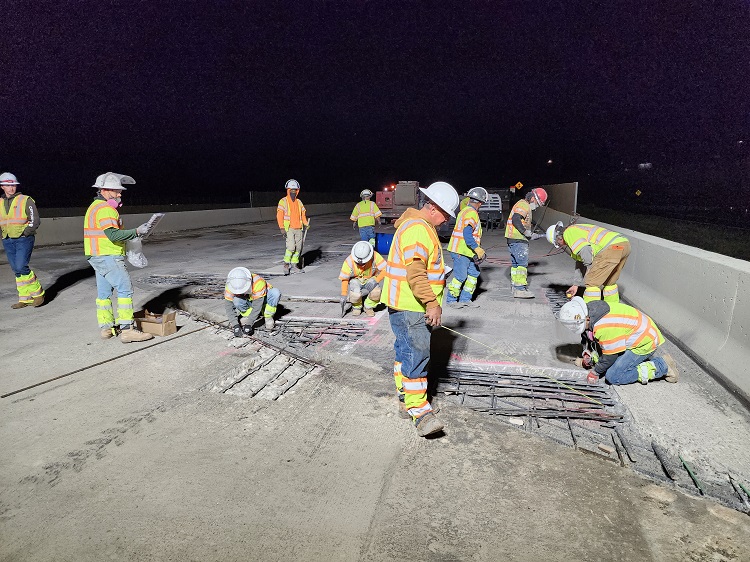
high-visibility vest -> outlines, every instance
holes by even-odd
[[[575,224],[567,227],[563,233],[563,238],[566,244],[570,249],[575,258],[584,246],[589,245],[592,247],[592,255],[595,256],[602,250],[607,247],[614,244],[628,242],[626,237],[616,232],[608,230],[604,228],[589,224]]]
[[[522,223],[526,231],[531,229],[532,212],[529,202],[524,199],[520,199],[513,207],[510,213],[506,224],[505,237],[511,239],[527,240],[523,233],[517,230],[513,224],[512,220],[514,214],[519,214],[522,218]]]
[[[356,278],[363,282],[374,276],[378,283],[384,279],[386,268],[386,262],[378,252],[373,252],[373,259],[363,266],[361,266],[354,261],[351,255],[347,257],[342,266],[339,277],[340,281],[345,281]]]
[[[306,210],[299,197],[293,201],[288,196],[280,199],[277,208],[277,221],[280,215],[283,217],[283,222],[278,225],[286,230],[293,228],[297,229],[307,224],[306,214]]]
[[[0,199],[0,228],[3,238],[16,238],[20,237],[27,226],[29,221],[26,211],[27,203],[30,198],[33,203],[33,200],[29,196],[18,194],[11,201],[7,213],[5,207],[5,199]]]
[[[271,284],[266,282],[266,280],[261,276],[251,272],[251,286],[250,293],[247,295],[251,301],[264,297],[267,294],[268,290],[273,288]],[[235,296],[245,296],[243,295],[237,295],[231,291],[227,285],[225,285],[225,289],[224,296],[225,300],[232,301]]]
[[[386,265],[385,281],[381,297],[381,301],[391,308],[404,311],[424,312],[426,308],[413,294],[407,280],[407,267],[415,258],[419,258],[426,264],[427,274],[427,279],[436,297],[438,303],[442,305],[445,282],[445,268],[442,250],[436,231],[430,224],[420,218],[412,218],[400,225],[394,236]]]
[[[450,238],[448,246],[448,251],[470,257],[474,255],[474,251],[469,248],[464,239],[463,232],[466,226],[472,226],[472,235],[476,243],[480,245],[482,229],[477,210],[470,205],[460,211],[456,219],[456,223]]]
[[[470,201],[470,197],[467,196],[462,199],[461,200],[459,206],[459,210],[463,210],[468,204]]]
[[[109,205],[107,201],[96,199],[91,204],[87,210],[84,220],[84,251],[86,256],[113,255],[125,255],[125,241],[111,242],[103,231],[108,228],[122,229],[122,223],[118,211]]]
[[[610,312],[594,324],[593,330],[594,336],[600,345],[603,353],[607,355],[616,354],[629,350],[638,355],[646,355],[652,353],[660,345],[664,343],[664,337],[654,322],[649,316],[630,306],[620,303],[610,303]]]
[[[374,202],[363,200],[358,203],[354,208],[350,218],[352,221],[357,220],[358,227],[373,226],[376,224],[375,220],[383,214]]]

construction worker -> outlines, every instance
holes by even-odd
[[[360,240],[368,242],[374,247],[375,245],[375,226],[376,222],[382,214],[376,203],[372,202],[371,198],[373,194],[369,189],[365,189],[360,192],[361,201],[355,206],[350,217],[351,222],[356,220],[360,235]]]
[[[15,275],[17,292],[19,301],[11,305],[11,309],[19,309],[29,306],[40,307],[44,302],[45,292],[35,274],[28,266],[35,242],[35,233],[39,226],[40,219],[34,199],[17,191],[19,183],[15,175],[8,172],[0,174],[0,182],[3,192],[0,202],[0,227],[3,245],[10,266]]]
[[[281,294],[278,288],[274,287],[261,276],[250,272],[246,267],[236,267],[229,272],[224,292],[225,308],[229,322],[235,337],[248,336],[254,334],[254,325],[263,312],[265,330],[271,331],[275,326],[274,317]]]
[[[108,172],[99,176],[93,186],[98,189],[97,196],[86,211],[84,222],[84,251],[91,266],[95,271],[97,290],[97,317],[102,339],[108,339],[116,335],[116,323],[119,327],[120,338],[123,343],[143,341],[152,339],[154,335],[141,332],[133,324],[133,290],[131,280],[125,265],[126,241],[148,233],[148,229],[145,223],[134,229],[123,229],[118,209],[122,205],[121,200],[122,194],[126,189],[123,184],[135,184],[135,180],[130,176]],[[117,319],[113,316],[112,295],[115,289],[117,293]]]
[[[427,365],[430,358],[430,327],[440,327],[445,279],[445,266],[436,228],[455,215],[459,200],[456,190],[447,182],[435,182],[425,189],[419,188],[426,200],[420,210],[408,208],[395,223],[396,231],[387,260],[385,279],[380,301],[388,306],[390,324],[396,338],[395,343],[394,377],[400,403],[400,410],[405,409],[412,419],[420,436],[425,436],[441,431],[444,426],[435,415],[427,398]]]
[[[527,299],[536,297],[533,293],[528,290],[528,262],[529,240],[534,240],[543,236],[543,234],[532,232],[532,211],[545,205],[549,196],[543,188],[534,188],[526,194],[525,198],[518,201],[513,207],[510,213],[506,224],[505,235],[511,259],[511,281],[513,297]]]
[[[480,272],[479,265],[485,258],[485,251],[480,247],[482,232],[482,228],[478,213],[479,207],[486,202],[489,196],[487,190],[482,187],[475,187],[466,194],[470,201],[459,213],[448,244],[448,250],[451,254],[453,261],[453,277],[448,285],[448,294],[446,298],[448,303],[470,303],[475,290]]]
[[[619,292],[617,281],[630,253],[631,248],[628,239],[619,233],[590,224],[574,224],[564,227],[562,221],[548,227],[546,234],[547,240],[557,248],[564,247],[566,251],[575,260],[582,263],[586,268],[583,280],[585,287],[583,299],[588,302],[604,299],[606,302],[619,303]],[[572,285],[565,293],[571,299],[577,292],[580,286]]]
[[[357,317],[362,313],[364,296],[364,311],[366,315],[371,317],[375,315],[374,308],[379,302],[382,290],[382,282],[385,276],[386,263],[380,254],[375,251],[368,241],[360,241],[355,243],[350,254],[344,261],[340,272],[342,308],[349,301],[352,305],[352,314]]]
[[[293,265],[296,270],[299,266],[303,242],[303,227],[309,228],[305,207],[297,197],[300,190],[300,183],[293,179],[289,179],[284,186],[288,194],[279,201],[277,208],[277,223],[282,233],[286,238],[286,250],[284,256],[284,275],[289,275]]]
[[[649,316],[630,306],[619,303],[609,303],[603,300],[587,302],[580,297],[574,297],[563,306],[558,313],[558,318],[562,324],[575,333],[582,334],[593,344],[601,349],[601,354],[592,356],[593,371],[589,373],[589,380],[596,380],[603,375],[609,384],[618,385],[633,383],[637,381],[645,384],[654,379],[663,378],[668,382],[677,383],[679,376],[675,361],[667,352],[661,357],[652,357],[665,340],[659,329]]]

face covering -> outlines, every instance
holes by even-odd
[[[535,202],[531,202],[530,204],[530,208],[532,211],[537,209],[538,207],[538,206]]]
[[[108,205],[113,208],[116,209],[122,206],[121,200],[121,196],[116,198],[108,199],[107,202]]]
[[[290,191],[289,195],[290,195],[291,200],[294,201],[296,200],[296,191]]]

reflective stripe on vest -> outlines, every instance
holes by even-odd
[[[513,207],[506,223],[505,238],[527,240],[523,233],[517,230],[513,224],[512,220],[515,213],[522,217],[522,223],[525,229],[529,230],[531,226],[532,213],[530,205],[525,199],[520,199]]]
[[[6,214],[5,205],[6,200],[0,198],[0,227],[3,237],[17,238],[20,237],[28,224],[28,217],[26,212],[27,202],[31,197],[24,195],[16,195],[10,202],[10,206]]]
[[[601,250],[614,243],[623,242],[628,242],[627,238],[616,232],[607,230],[607,229],[588,224],[578,224],[567,227],[563,233],[563,238],[565,242],[570,248],[573,254],[578,254],[585,245],[591,245],[592,249],[592,255],[596,256]]]
[[[466,226],[471,226],[473,238],[477,244],[480,244],[482,229],[477,210],[470,206],[466,206],[459,214],[456,220],[456,224],[450,238],[448,246],[448,251],[471,257],[475,254],[468,246],[464,240],[463,231]]]
[[[358,227],[373,226],[375,225],[375,219],[382,215],[382,214],[373,201],[360,201],[355,207],[350,217],[350,220],[357,220]]]
[[[427,279],[437,299],[438,303],[442,304],[445,281],[445,269],[441,246],[434,228],[421,218],[415,218],[406,221],[400,225],[394,237],[386,264],[385,281],[382,294],[381,301],[391,308],[419,312],[424,312],[426,308],[413,294],[407,280],[407,267],[413,260],[418,258],[426,264]]]
[[[649,316],[628,305],[617,303],[610,303],[610,312],[597,322],[594,326],[594,336],[601,346],[603,354],[616,354],[629,350],[638,355],[645,355],[655,351],[658,346],[664,343],[664,338],[657,326]]]
[[[268,290],[273,288],[271,284],[266,282],[263,277],[254,273],[251,273],[251,294],[236,295],[230,291],[227,284],[225,287],[224,296],[225,300],[232,301],[234,297],[241,297],[248,296],[251,301],[261,298],[266,296]]]
[[[283,212],[283,218],[284,228],[289,230],[292,216],[291,215],[292,210],[289,207],[290,198],[288,196],[281,199],[277,207],[277,211],[280,210]],[[292,203],[297,209],[296,217],[299,219],[300,227],[303,226],[303,214],[305,211],[305,207],[299,199],[295,199]]]
[[[370,261],[366,268],[362,268],[360,265],[355,263],[351,255],[347,257],[342,266],[339,277],[340,280],[345,281],[356,278],[363,282],[374,276],[379,283],[384,277],[386,268],[386,262],[379,253],[374,252],[372,261]]]
[[[108,228],[122,229],[122,223],[118,212],[105,201],[96,200],[89,206],[84,219],[84,252],[87,256],[110,255],[125,255],[125,241],[111,242],[103,231]]]

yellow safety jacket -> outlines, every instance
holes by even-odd
[[[574,259],[580,260],[578,254],[584,246],[590,245],[592,249],[592,256],[596,256],[603,249],[613,244],[628,242],[626,237],[616,232],[608,230],[604,228],[589,224],[575,224],[567,227],[563,233],[563,239],[572,252]]]
[[[269,289],[273,288],[271,284],[266,282],[266,280],[261,276],[251,272],[251,285],[250,294],[247,295],[251,301],[264,297]],[[237,295],[232,292],[227,285],[225,285],[224,300],[232,301],[235,296],[246,296],[244,295]]]
[[[17,195],[11,201],[8,211],[5,210],[5,200],[0,199],[0,229],[2,232],[2,238],[19,238],[27,226],[29,221],[26,211],[27,203],[30,198],[33,201],[29,196],[23,195]]]
[[[426,312],[426,307],[413,294],[407,280],[407,267],[417,257],[426,264],[428,281],[436,297],[438,303],[442,305],[445,283],[445,269],[442,250],[435,228],[421,218],[412,218],[403,222],[395,233],[386,264],[385,279],[381,301],[391,308],[404,311]]]
[[[357,224],[359,228],[370,226],[374,226],[376,223],[376,219],[380,217],[382,213],[378,207],[374,202],[362,200],[356,205],[350,217],[352,221],[357,220]]]
[[[87,210],[84,220],[84,251],[86,256],[113,255],[125,255],[125,241],[111,242],[103,231],[108,228],[122,229],[122,223],[118,211],[109,205],[107,201],[96,199],[91,204]]]
[[[649,316],[630,306],[620,303],[609,303],[611,311],[594,324],[593,331],[595,339],[599,342],[603,353],[607,355],[616,354],[629,350],[638,355],[647,355],[656,350],[658,346],[664,343],[664,337],[654,322]]]
[[[342,282],[341,294],[346,296],[348,289],[350,279],[357,278],[362,284],[374,276],[376,282],[379,283],[385,278],[386,263],[382,256],[377,252],[373,252],[373,258],[367,264],[361,265],[357,264],[353,259],[351,255],[343,262],[339,277]]]
[[[506,223],[505,237],[511,239],[527,240],[526,236],[515,228],[512,221],[514,214],[519,214],[522,218],[522,223],[526,231],[531,229],[532,213],[529,202],[524,199],[520,199],[513,207]]]
[[[470,201],[470,197],[467,196],[462,199],[461,200],[459,206],[459,210],[463,210],[468,204]]]
[[[467,206],[460,211],[456,219],[456,223],[450,238],[448,246],[448,251],[470,257],[474,256],[474,251],[469,248],[464,239],[463,232],[466,226],[471,226],[473,231],[472,235],[477,244],[480,244],[482,232],[481,222],[477,210],[471,206]]]

